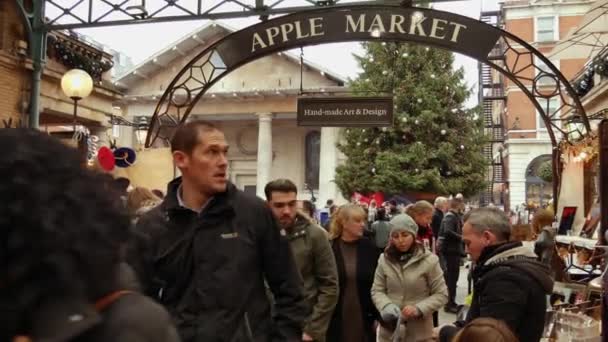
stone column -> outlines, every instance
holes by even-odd
[[[336,145],[338,141],[339,128],[331,127],[324,127],[321,129],[320,156],[319,191],[319,202],[317,202],[317,207],[323,207],[328,199],[332,199],[335,201],[338,195],[337,187],[334,181],[338,158],[338,151]]]
[[[272,113],[258,113],[258,138],[257,161],[257,170],[256,193],[260,198],[265,198],[264,192],[264,188],[271,179],[271,171],[273,155],[272,148]]]

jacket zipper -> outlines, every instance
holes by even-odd
[[[248,314],[248,312],[245,312],[244,317],[245,325],[247,336],[251,342],[254,342],[253,334],[252,332]]]

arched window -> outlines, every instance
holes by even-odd
[[[546,206],[551,201],[553,194],[553,186],[552,182],[548,182],[542,178],[539,172],[543,164],[552,161],[552,155],[542,155],[535,158],[528,166],[526,170],[526,203],[540,208]]]
[[[306,135],[305,140],[305,181],[309,188],[316,190],[319,188],[319,179],[320,157],[320,131],[311,131]]]

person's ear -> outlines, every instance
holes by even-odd
[[[178,168],[182,169],[187,167],[189,163],[189,159],[190,159],[188,155],[182,151],[174,151],[172,154],[174,163]]]
[[[484,242],[486,246],[491,245],[494,239],[493,239],[494,237],[492,233],[488,230],[486,230],[482,233],[483,239],[484,237]]]

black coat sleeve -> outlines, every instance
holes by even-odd
[[[455,214],[448,215],[446,214],[443,219],[441,226],[441,231],[445,239],[455,241],[461,241],[462,237],[459,231],[459,219]]]
[[[435,239],[437,239],[439,235],[440,230],[443,217],[443,215],[438,212],[436,209],[432,217],[431,227],[433,231],[433,235]]]
[[[141,286],[142,293],[153,298],[158,299],[158,292],[160,287],[156,280],[153,266],[154,254],[154,240],[157,234],[162,229],[160,226],[163,219],[154,212],[149,212],[140,219],[134,227],[131,239],[127,247],[126,260],[135,272]]]
[[[307,315],[307,310],[303,295],[303,290],[301,286],[301,281],[288,241],[282,236],[270,209],[264,207],[262,215],[264,224],[260,227],[259,248],[261,252],[264,276],[274,297],[275,323],[277,327],[279,336],[272,337],[274,341],[301,341],[302,328]]]

